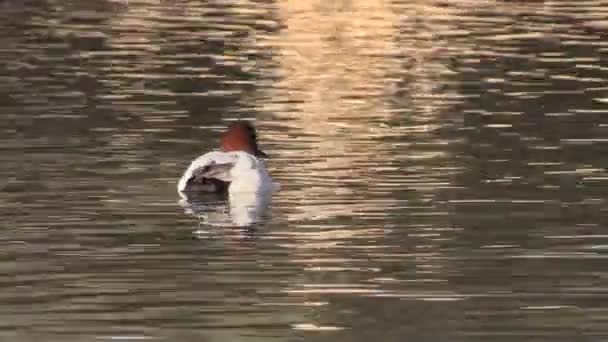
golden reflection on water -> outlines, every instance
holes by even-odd
[[[289,220],[322,219],[337,216],[368,215],[396,205],[395,199],[387,196],[377,201],[363,199],[350,203],[340,202],[364,193],[383,191],[382,184],[396,185],[396,179],[385,172],[394,168],[390,162],[403,155],[403,146],[396,145],[391,137],[405,135],[430,135],[437,126],[428,122],[428,116],[438,115],[446,107],[445,102],[434,94],[446,69],[441,60],[434,58],[434,42],[423,37],[404,38],[403,26],[407,26],[407,20],[390,1],[349,1],[330,3],[319,1],[280,1],[278,7],[283,29],[278,35],[269,37],[263,43],[272,48],[278,81],[272,86],[262,89],[256,103],[269,127],[280,125],[287,129],[287,136],[270,134],[264,138],[284,147],[278,151],[278,159],[294,161],[281,163],[281,173],[301,183],[297,188],[286,187],[279,196],[295,199],[299,210],[289,214]],[[410,154],[408,158],[426,159],[441,158],[444,154],[438,151],[429,153],[421,151]],[[408,99],[397,96],[405,87],[416,92],[416,96]],[[425,115],[412,117],[409,124],[401,125],[416,108]],[[335,204],[325,202],[315,205],[316,198],[335,198]],[[405,85],[400,83],[405,75],[412,81]],[[406,61],[412,62],[413,66],[404,65]],[[293,141],[289,136],[300,137]]]

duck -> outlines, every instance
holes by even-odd
[[[237,192],[262,192],[272,189],[272,181],[261,158],[269,158],[267,154],[260,150],[257,141],[257,134],[253,125],[247,121],[236,121],[230,125],[221,138],[221,147],[219,151],[208,152],[193,160],[180,179],[177,188],[180,195],[193,192],[224,193],[233,194]]]
[[[275,187],[262,161],[248,152],[242,151],[225,152],[221,151],[212,151],[198,158],[193,162],[180,181],[180,195],[182,199],[181,203],[188,211],[192,209],[192,204],[187,200],[188,196],[182,187],[186,184],[186,189],[197,184],[205,184],[200,180],[211,179],[228,183],[228,202],[229,212],[227,216],[234,226],[241,227],[250,226],[260,220],[268,210],[271,199],[271,195]],[[208,214],[196,216],[211,216]]]

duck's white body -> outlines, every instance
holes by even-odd
[[[211,178],[230,183],[228,191],[231,196],[236,193],[253,193],[272,192],[273,187],[272,180],[268,174],[263,162],[247,152],[240,151],[228,152],[214,151],[205,154],[199,157],[192,162],[181,178],[178,184],[178,192],[182,193],[191,190],[197,191],[194,189],[189,189],[189,180],[200,175],[203,177]]]
[[[221,164],[233,162],[234,158],[228,155],[228,153],[217,151],[212,151],[200,156],[191,162],[191,163],[182,176],[178,184],[177,188],[180,195],[184,192],[189,191],[195,191],[198,189],[193,189],[189,186],[188,182],[194,174],[195,170],[203,168],[213,163],[219,163]]]

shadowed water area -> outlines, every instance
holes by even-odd
[[[89,341],[110,339],[180,341],[602,341],[608,336],[608,1],[404,1],[358,0],[212,1],[114,0],[33,1],[0,0],[0,245],[0,339],[10,341]],[[200,213],[181,206],[175,183],[193,158],[218,147],[220,134],[230,122],[240,119],[254,120],[270,174],[281,187],[272,197],[271,213],[255,226],[240,229],[214,217],[227,211],[222,197],[205,196]]]

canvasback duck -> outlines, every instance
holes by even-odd
[[[204,218],[205,223],[212,225],[230,225],[226,222],[241,227],[249,226],[259,221],[268,211],[272,193],[277,187],[267,172],[263,162],[250,153],[243,151],[226,152],[220,151],[214,151],[201,156],[193,162],[180,181],[179,188],[182,199],[180,203],[188,213],[196,213],[199,218]],[[191,187],[202,183],[200,179],[213,179],[228,183],[228,213],[221,211],[220,215],[213,215],[208,204],[197,209],[196,205],[189,201],[186,192],[193,191]],[[188,185],[186,191],[183,190],[185,185]]]
[[[268,158],[268,155],[259,149],[257,141],[257,135],[254,127],[249,121],[236,121],[230,125],[226,131],[222,134],[221,141],[220,151],[215,151],[204,154],[193,161],[183,175],[178,184],[178,192],[214,192],[219,193],[227,191],[229,187],[229,181],[209,176],[207,177],[201,176],[200,171],[203,168],[212,164],[233,164],[235,161],[234,156],[225,152],[241,151],[246,152],[254,157],[259,165],[259,160],[256,158]]]

